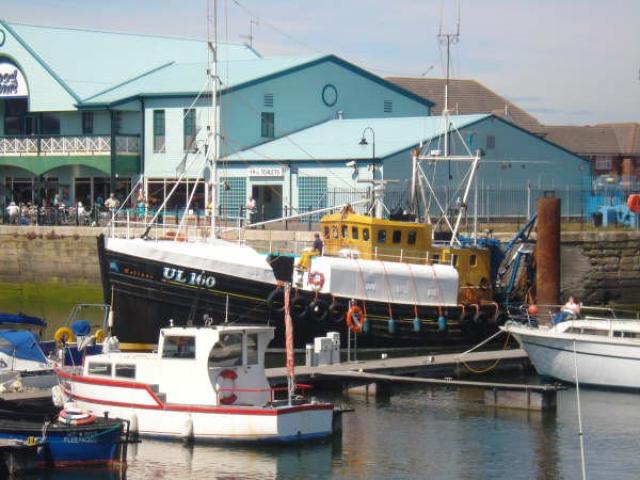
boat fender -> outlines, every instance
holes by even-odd
[[[628,209],[632,212],[638,214],[636,213],[640,213],[640,195],[638,194],[631,194],[628,198],[627,205]]]
[[[321,290],[324,285],[325,279],[324,274],[320,272],[315,271],[309,273],[308,282],[311,286],[313,290],[317,292]]]
[[[61,327],[56,330],[54,336],[54,340],[58,343],[67,343],[72,342],[75,338],[73,333],[71,329],[67,327]]]
[[[396,332],[396,320],[393,318],[389,318],[388,323],[387,321],[388,333],[391,334],[395,334]]]
[[[95,337],[96,343],[102,343],[106,337],[106,334],[104,330],[102,329],[98,329],[95,333]]]
[[[237,373],[232,370],[222,370],[216,379],[215,389],[218,394],[220,404],[228,405],[232,404],[237,400],[237,396],[235,394],[235,381],[237,378]]]
[[[440,332],[445,332],[447,329],[447,320],[445,316],[441,315],[438,318],[438,328]]]
[[[57,407],[63,407],[67,400],[66,396],[61,386],[60,385],[56,385],[51,388],[52,399],[52,403]]]
[[[421,331],[422,323],[420,319],[421,318],[415,317],[413,320],[413,329],[415,333],[419,333]]]
[[[78,426],[83,425],[87,425],[96,421],[96,417],[90,413],[84,410],[76,408],[64,408],[60,413],[58,417],[58,421],[67,425]]]
[[[322,322],[326,321],[329,315],[329,309],[327,304],[324,300],[320,299],[316,299],[310,303],[309,308],[312,317],[316,320]]]
[[[275,289],[268,295],[267,299],[267,303],[268,309],[272,312],[282,313],[285,309],[284,300],[284,290],[280,287]]]
[[[332,321],[336,323],[340,323],[344,320],[346,313],[346,307],[344,303],[337,301],[333,301],[329,306],[329,315]]]
[[[356,305],[352,305],[349,309],[346,315],[346,323],[348,327],[352,332],[357,334],[362,332],[364,324],[366,323],[366,319],[364,318],[362,309]]]
[[[302,320],[307,316],[309,307],[308,301],[304,297],[300,295],[296,295],[291,302],[291,313],[293,318],[297,320]]]

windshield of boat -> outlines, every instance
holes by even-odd
[[[243,364],[242,353],[242,345],[243,333],[236,333],[232,334],[222,334],[219,341],[214,344],[209,355],[208,365],[210,368],[221,367],[227,367],[240,366]]]
[[[164,344],[162,354],[162,358],[170,358],[191,359],[195,358],[195,336],[175,335],[174,335],[164,337]]]

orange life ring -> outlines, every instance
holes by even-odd
[[[365,320],[363,316],[363,312],[361,308],[356,305],[352,305],[349,309],[346,316],[346,322],[348,327],[352,332],[357,333],[361,333],[363,329]]]
[[[236,372],[232,370],[224,370],[220,372],[217,378],[220,379],[229,380],[232,382],[232,386],[221,393],[219,392],[224,388],[216,379],[215,389],[219,394],[219,400],[221,404],[228,405],[232,404],[238,399],[234,391],[235,389],[235,381],[238,377]]]
[[[93,423],[96,419],[96,417],[88,412],[83,410],[73,408],[75,409],[65,409],[61,411],[58,417],[58,421],[67,425],[77,426],[82,425],[87,425]]]
[[[315,291],[317,291],[321,290],[324,284],[325,280],[324,274],[320,272],[314,271],[316,272],[311,272],[309,273],[308,282],[312,287]]]
[[[640,213],[640,194],[632,194],[628,196],[627,205],[630,211],[634,213]]]

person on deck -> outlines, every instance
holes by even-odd
[[[319,233],[315,233],[314,238],[313,246],[313,250],[319,252],[317,253],[322,254],[323,248],[323,242],[321,238]]]
[[[553,323],[555,324],[560,323],[567,320],[571,320],[579,318],[581,309],[581,305],[574,296],[570,296],[567,302],[565,303],[560,312],[557,313],[553,318]]]
[[[12,224],[17,224],[20,214],[20,209],[13,200],[7,208],[6,206],[6,210],[9,218],[9,223]]]
[[[104,206],[109,209],[116,209],[119,207],[120,203],[118,199],[116,197],[114,192],[111,192],[109,198],[105,201]]]

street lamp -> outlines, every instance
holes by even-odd
[[[361,145],[369,145],[366,136],[367,131],[371,131],[372,143],[372,162],[371,167],[372,175],[375,179],[375,172],[376,168],[375,161],[376,156],[375,153],[375,132],[372,127],[367,126],[363,130],[361,139],[359,143]]]

